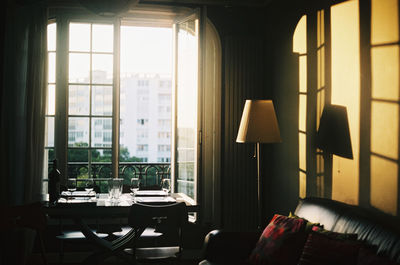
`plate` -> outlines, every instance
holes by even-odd
[[[168,193],[164,191],[160,190],[139,190],[134,193],[135,196],[153,196],[151,197],[158,196],[168,196]]]

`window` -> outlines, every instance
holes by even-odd
[[[56,158],[54,153],[55,139],[54,122],[55,124],[55,94],[56,74],[55,70],[56,62],[56,23],[52,23],[48,25],[48,39],[47,43],[48,51],[48,84],[47,89],[48,99],[46,107],[45,124],[45,153],[44,161],[48,161],[49,164],[52,164],[52,161]],[[47,175],[48,173],[48,167],[44,167],[44,174]],[[48,191],[44,184],[44,191]]]
[[[49,161],[56,156],[59,160],[60,170],[65,177],[98,177],[98,165],[108,167],[108,176],[117,177],[126,163],[171,163],[168,173],[173,180],[174,192],[183,192],[197,200],[197,175],[200,165],[198,161],[201,105],[198,96],[199,34],[199,22],[196,14],[174,25],[172,20],[167,26],[163,21],[160,27],[155,27],[153,22],[150,27],[138,26],[135,19],[129,18],[116,19],[83,17],[63,15],[62,23],[48,25],[48,55],[49,61],[48,102],[46,117],[46,159]],[[176,65],[172,67],[172,58],[177,58]],[[117,48],[113,43],[120,43]],[[215,86],[212,91],[219,91]],[[53,138],[58,135],[58,142]],[[173,107],[172,102],[178,103]]]
[[[92,162],[100,160],[109,160],[109,156],[112,146],[112,102],[113,80],[113,59],[114,55],[113,38],[113,24],[84,23],[72,22],[68,26],[69,43],[68,62],[69,60],[68,83],[68,108],[67,112],[69,128],[68,131],[68,154],[67,156],[69,177],[87,177],[92,176]],[[87,171],[80,171],[83,165],[87,165]],[[75,162],[73,165],[68,162]]]

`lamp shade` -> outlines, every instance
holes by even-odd
[[[280,132],[272,100],[246,100],[241,120],[237,137],[236,142],[241,143],[270,143],[281,142]]]
[[[349,129],[349,126],[346,107],[337,105],[325,105],[322,115],[320,119],[320,124],[317,133],[316,139],[317,147],[325,152],[347,158],[352,159],[353,157],[352,147]]]

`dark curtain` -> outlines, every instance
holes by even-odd
[[[5,22],[3,60],[3,70],[0,120],[1,174],[0,192],[2,204],[14,205],[30,203],[41,199],[44,145],[46,96],[47,90],[47,9],[43,2],[30,1],[29,3],[18,3],[8,2]]]

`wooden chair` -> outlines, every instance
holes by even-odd
[[[134,263],[138,260],[142,261],[146,260],[155,261],[175,259],[179,259],[182,252],[182,229],[186,224],[188,219],[188,215],[185,202],[171,204],[161,205],[148,205],[135,203],[131,206],[128,218],[128,223],[131,229],[118,238],[112,241],[108,241],[101,238],[94,234],[88,226],[83,222],[80,223],[81,229],[86,238],[91,241],[96,248],[96,251],[86,258],[84,264],[98,264],[111,256],[115,256],[129,263]],[[173,240],[170,245],[155,245],[142,248],[138,245],[141,238],[149,236],[148,232],[150,228],[154,230],[156,237],[166,237]]]
[[[66,230],[62,229],[60,234],[56,236],[57,240],[59,240],[60,244],[59,253],[59,260],[60,264],[63,264],[64,260],[64,252],[65,244],[81,244],[87,241],[85,236],[81,231],[73,230]],[[95,229],[91,229],[92,233],[93,233],[100,238],[107,238],[109,234],[105,233],[97,233]]]
[[[151,261],[155,261],[175,259],[179,259],[182,253],[182,231],[188,220],[188,215],[185,202],[181,202],[179,203],[160,205],[135,204],[131,206],[131,210],[128,218],[128,222],[130,226],[138,229],[140,236],[147,229],[151,228],[155,229],[155,232],[161,232],[162,236],[156,240],[155,245],[146,247],[139,247],[139,236],[134,238],[131,248],[124,251],[134,256],[133,257],[134,264],[137,260],[142,261],[146,260]]]
[[[22,228],[23,229],[27,228],[36,231],[36,237],[38,240],[40,250],[43,264],[47,264],[47,260],[43,238],[43,233],[46,227],[47,223],[47,218],[45,214],[42,209],[42,206],[39,202],[35,203],[17,206],[4,206],[0,207],[0,212],[2,213],[2,217],[0,219],[0,225],[2,233],[2,236],[12,235],[15,231]],[[14,249],[6,250],[7,248],[2,250],[7,252],[5,255],[18,257],[17,256],[23,254],[18,252],[18,249]]]

